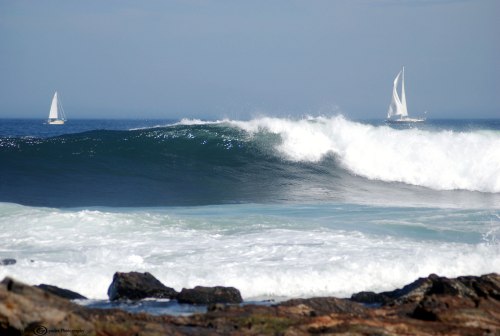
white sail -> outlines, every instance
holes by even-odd
[[[399,116],[400,118],[409,116],[408,115],[406,101],[405,91],[404,84],[404,66],[403,69],[399,72],[394,81],[393,86],[393,90],[392,99],[389,108],[387,118],[389,119],[394,116]],[[401,99],[398,94],[397,90],[399,83],[401,77]]]
[[[58,102],[57,91],[56,91],[53,97],[49,114],[49,119],[58,119]]]
[[[61,104],[58,98],[58,94],[57,91],[56,91],[53,97],[50,110],[48,119],[48,123],[50,124],[63,125],[66,120],[65,114]]]

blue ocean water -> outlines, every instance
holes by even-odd
[[[357,121],[336,117],[277,118],[211,121],[189,120],[71,120],[63,126],[46,125],[41,120],[0,120],[0,258],[16,258],[17,265],[0,268],[0,278],[9,275],[32,284],[47,283],[71,289],[98,301],[104,299],[114,271],[148,271],[176,290],[197,285],[225,285],[238,287],[246,300],[324,295],[346,296],[362,290],[390,290],[432,273],[448,276],[500,272],[500,120],[430,120],[423,124],[390,126],[379,120]]]
[[[72,121],[63,126],[48,125],[38,120],[3,120],[0,129],[1,188],[0,201],[36,206],[65,207],[110,206],[119,207],[199,205],[240,203],[309,202],[344,202],[389,205],[435,204],[480,207],[499,204],[500,183],[498,177],[498,137],[500,126],[498,121],[437,121],[411,127],[398,125],[399,130],[376,122],[369,124],[352,122],[338,116],[330,119],[316,118],[293,120],[267,118],[247,121],[202,122],[189,120],[179,123],[172,121],[128,121],[92,120]]]

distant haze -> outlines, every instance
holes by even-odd
[[[224,118],[243,119],[258,115],[289,116],[343,114],[350,118],[384,118],[390,101],[393,79],[404,64],[406,71],[406,87],[409,113],[416,117],[426,111],[429,118],[500,118],[500,1],[494,0],[398,0],[236,1],[232,0],[76,1],[57,0],[39,1],[0,1],[0,118],[21,117],[46,118],[54,91],[59,90],[68,118]]]

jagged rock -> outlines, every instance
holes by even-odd
[[[347,300],[331,298],[294,299],[275,305],[235,305],[215,304],[207,313],[188,316],[154,316],[143,313],[134,314],[115,309],[91,309],[53,295],[38,288],[26,285],[7,278],[0,285],[0,335],[32,335],[45,330],[76,330],[78,334],[115,336],[139,334],[143,336],[162,335],[296,335],[327,334],[338,335],[411,335],[415,336],[442,335],[471,336],[478,335],[500,335],[500,303],[498,296],[500,289],[500,275],[490,274],[480,277],[462,277],[450,279],[433,276],[420,283],[431,282],[417,303],[394,299],[391,304],[370,308]],[[400,313],[414,304],[416,308],[409,314]],[[409,291],[405,291],[402,297],[417,298]],[[412,286],[419,293],[423,292],[421,286]]]
[[[80,294],[67,289],[59,288],[60,287],[45,284],[42,284],[35,286],[45,291],[69,300],[82,299],[87,299],[86,297]]]
[[[177,299],[179,303],[200,304],[229,303],[240,303],[243,301],[239,290],[233,287],[224,287],[220,286],[210,287],[197,286],[192,289],[187,289],[183,288],[181,292],[178,294]]]
[[[432,295],[450,295],[462,298],[477,299],[481,297],[491,297],[500,301],[500,280],[497,274],[489,274],[478,277],[474,276],[464,276],[452,279],[441,277],[435,274],[431,274],[426,278],[420,278],[414,282],[399,289],[388,292],[383,292],[379,294],[383,297],[389,298],[388,304],[418,303],[426,297]]]
[[[479,277],[473,276],[466,276],[458,277],[457,280],[461,282],[465,286],[472,289],[474,293],[473,298],[477,296],[478,297],[485,298],[490,297],[496,300],[500,301],[500,279],[498,274],[493,273],[489,274],[483,275]]]
[[[352,295],[350,299],[353,301],[366,304],[400,304],[412,302],[418,302],[424,297],[428,290],[432,286],[432,282],[431,278],[436,275],[431,275],[427,278],[420,278],[413,282],[403,287],[404,288],[379,293],[363,291]]]
[[[116,272],[113,277],[113,280],[108,289],[108,296],[111,301],[116,300],[123,299],[138,300],[146,298],[162,298],[175,299],[178,294],[173,288],[167,287],[164,285],[152,275],[148,272],[144,273],[134,272],[124,273]]]
[[[387,303],[396,303],[398,304],[412,302],[416,302],[420,301],[424,297],[428,290],[432,285],[432,277],[436,275],[432,274],[426,278],[419,278],[415,281],[409,284],[404,286],[403,288],[392,291],[385,292],[379,293],[384,297],[388,297]]]
[[[12,265],[17,263],[16,259],[10,258],[6,258],[4,259],[0,259],[0,265]]]
[[[434,275],[428,276],[432,283],[426,292],[425,296],[419,302],[410,316],[414,318],[430,321],[452,321],[457,319],[457,316],[463,315],[474,316],[475,319],[486,321],[490,320],[495,321],[500,325],[500,277],[496,274],[488,274],[480,277],[466,276],[451,279]],[[476,309],[480,304],[489,306],[488,311],[497,312],[496,314],[477,314],[481,311]],[[451,310],[454,314],[449,314]]]

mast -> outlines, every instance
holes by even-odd
[[[408,116],[406,99],[405,94],[404,71],[404,67],[403,65],[402,72],[402,78],[401,97],[401,116]]]

